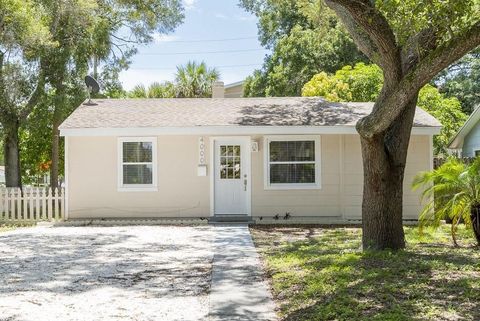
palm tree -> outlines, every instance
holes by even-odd
[[[457,159],[452,158],[436,169],[432,171],[420,173],[414,178],[413,185],[414,190],[421,187],[425,188],[422,194],[423,199],[428,200],[420,216],[420,227],[428,224],[438,226],[441,220],[448,218],[452,219],[451,232],[453,241],[456,246],[458,246],[456,239],[456,230],[458,225],[462,220],[467,226],[472,228],[478,244],[480,246],[480,157],[478,157],[472,163],[468,165]]]
[[[212,92],[212,84],[220,78],[220,75],[217,69],[213,68],[208,68],[205,62],[198,63],[194,61],[189,61],[185,66],[177,66],[177,72],[175,78],[177,97],[188,98],[195,98],[210,97]]]
[[[175,86],[172,82],[166,81],[162,83],[157,82],[153,82],[148,88],[148,98],[174,98],[175,96]]]
[[[137,84],[128,94],[128,96],[131,98],[147,98],[147,91],[144,85],[142,84]]]

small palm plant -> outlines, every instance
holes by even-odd
[[[212,84],[220,78],[220,74],[218,70],[214,68],[208,68],[205,62],[198,63],[194,61],[190,61],[185,65],[181,66],[177,66],[177,71],[175,76],[175,80],[177,92],[177,96],[181,98],[201,98],[210,97],[212,93]]]
[[[413,189],[424,188],[422,195],[423,200],[426,200],[426,204],[420,215],[420,227],[427,225],[439,226],[441,220],[449,218],[452,220],[451,231],[453,242],[457,247],[456,232],[459,223],[463,221],[467,226],[472,228],[478,244],[480,245],[480,157],[475,159],[472,163],[468,165],[457,159],[452,158],[436,169],[428,172],[422,172],[415,177],[413,183]]]

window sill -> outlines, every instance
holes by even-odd
[[[158,187],[153,187],[153,186],[151,187],[120,187],[116,190],[119,192],[158,192]]]
[[[321,185],[319,184],[275,184],[271,185],[266,185],[264,186],[264,190],[310,190],[321,189]]]

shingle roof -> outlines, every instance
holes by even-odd
[[[163,99],[95,99],[92,105],[82,104],[70,115],[60,127],[62,129],[87,128],[130,128],[153,127],[183,127],[206,126],[355,126],[356,122],[371,111],[374,103],[332,103],[317,97],[278,97],[274,98],[247,98]],[[433,117],[421,109],[417,108],[413,127],[440,127],[440,123]]]

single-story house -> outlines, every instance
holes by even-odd
[[[477,106],[470,116],[456,134],[450,141],[449,145],[449,149],[456,153],[458,155],[462,157],[471,157],[480,156],[480,123],[479,125],[480,118],[480,106]]]
[[[208,218],[219,220],[235,218],[253,219],[257,222],[272,222],[276,220],[295,222],[338,223],[361,219],[361,211],[363,180],[360,140],[355,128],[356,122],[371,111],[373,103],[331,103],[320,98],[286,97],[279,98],[137,99],[97,99],[79,106],[60,127],[61,135],[65,137],[66,206],[68,219],[93,218]],[[411,180],[416,173],[432,168],[432,136],[440,132],[440,122],[424,111],[417,108],[409,150],[405,177],[404,219],[416,220],[421,208],[419,191],[411,191]]]

